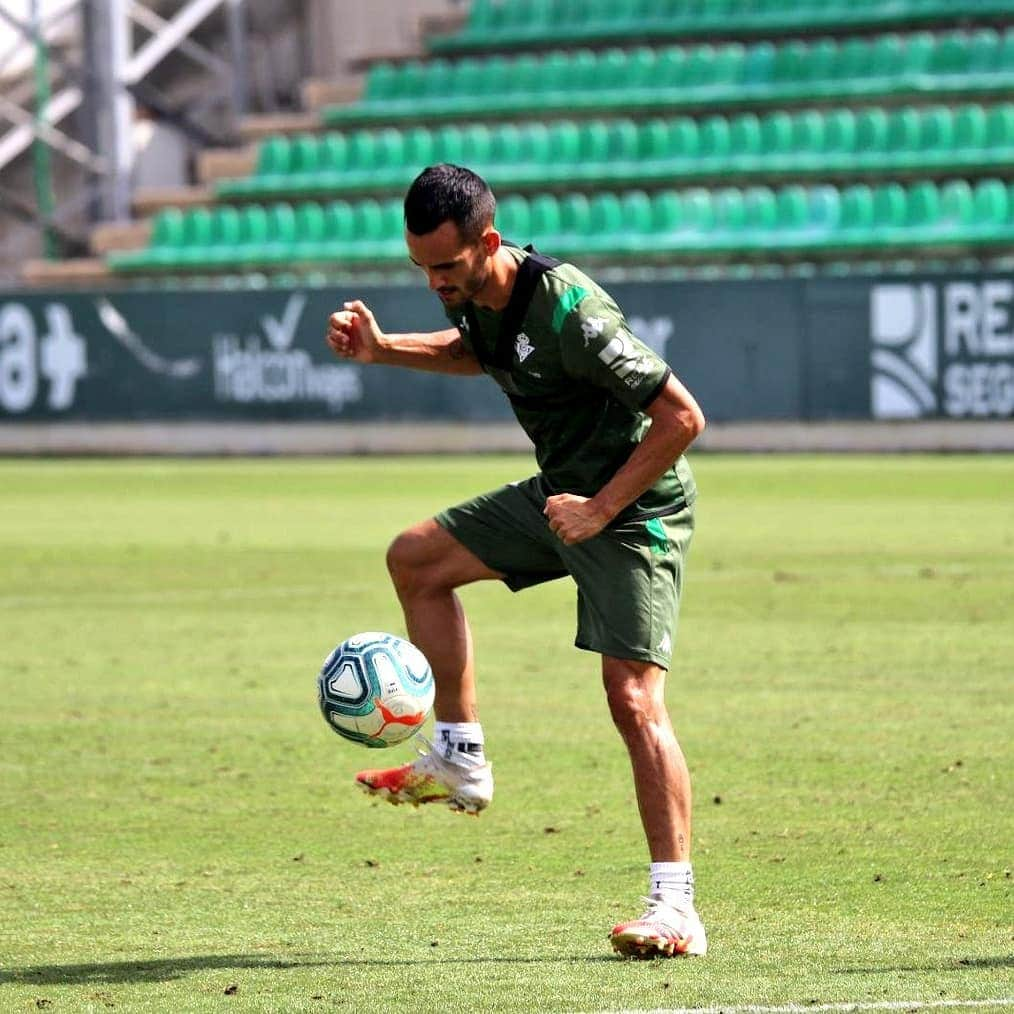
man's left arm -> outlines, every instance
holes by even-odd
[[[651,418],[651,424],[644,437],[626,462],[594,497],[587,498],[571,494],[554,495],[547,499],[544,513],[549,520],[550,529],[567,545],[577,543],[597,535],[624,509],[655,483],[689,446],[705,427],[704,416],[694,397],[671,372],[661,391],[643,411]]]

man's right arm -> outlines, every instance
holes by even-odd
[[[397,366],[460,375],[475,375],[482,372],[479,361],[463,340],[457,328],[428,333],[386,334],[381,331],[370,309],[359,300],[343,304],[343,309],[332,314],[328,321],[327,343],[337,356],[358,362]]]

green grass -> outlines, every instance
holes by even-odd
[[[1014,460],[1000,457],[696,457],[702,499],[669,701],[696,783],[695,870],[712,952],[702,961],[623,962],[610,956],[606,936],[612,921],[637,913],[647,863],[624,752],[605,711],[595,657],[573,649],[574,593],[564,581],[514,596],[495,584],[463,590],[476,638],[484,725],[498,780],[497,801],[479,820],[372,803],[350,788],[354,771],[388,756],[347,744],[327,730],[315,707],[315,669],[336,641],[360,629],[404,630],[383,566],[384,547],[397,530],[447,504],[530,471],[527,458],[186,462],[1,462],[0,474],[0,1009],[176,1011],[569,1011],[748,1004],[979,1000],[1012,996],[1012,958]]]

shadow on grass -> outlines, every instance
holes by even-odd
[[[0,969],[0,984],[48,985],[120,984],[171,981],[195,972],[218,969],[284,970],[292,968],[393,967],[469,964],[563,964],[613,962],[621,960],[611,954],[533,957],[465,957],[398,960],[358,958],[327,960],[289,960],[263,956],[238,954],[234,955],[211,955],[106,963],[31,966],[23,968]]]
[[[887,964],[876,967],[865,966],[861,967],[845,967],[833,970],[839,974],[872,974],[890,972],[934,972],[957,971],[973,968],[1001,968],[1014,967],[1014,955],[1005,955],[971,958],[943,957],[937,962],[932,964],[901,966]]]
[[[332,962],[318,961],[284,960],[266,956],[240,955],[207,955],[161,959],[89,964],[45,965],[0,970],[0,984],[11,983],[45,985],[72,984],[108,984],[158,982],[181,978],[195,971],[218,969],[282,969],[302,967],[328,967]]]

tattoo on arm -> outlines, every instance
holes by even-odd
[[[468,354],[467,350],[464,345],[463,341],[459,338],[451,342],[447,347],[449,357],[453,360],[460,360],[466,358]]]

